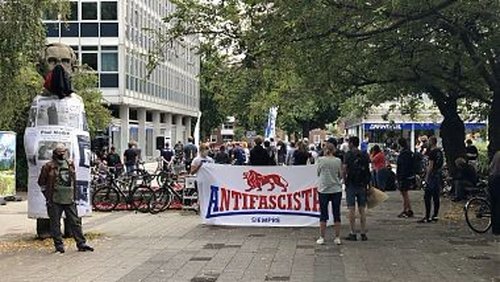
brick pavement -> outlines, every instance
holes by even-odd
[[[390,199],[381,206],[369,212],[369,242],[353,242],[343,241],[343,246],[334,246],[331,235],[324,246],[317,246],[315,242],[318,230],[314,228],[248,228],[203,226],[197,215],[175,211],[154,215],[126,212],[103,214],[84,219],[84,230],[105,234],[102,238],[89,242],[97,248],[95,253],[78,253],[72,245],[65,254],[56,254],[49,248],[38,250],[33,249],[0,254],[0,281],[189,281],[193,282],[268,281],[500,281],[500,244],[498,239],[488,234],[482,235],[472,234],[462,222],[454,223],[444,220],[431,224],[417,224],[415,219],[396,219],[400,206],[400,196],[395,192],[390,192]],[[0,231],[0,240],[9,240],[26,232],[23,228],[9,228],[4,226]],[[421,192],[411,192],[417,214],[422,211]],[[8,208],[0,207],[1,219],[9,219]],[[343,234],[348,233],[347,220],[343,216]],[[15,223],[21,226],[28,226],[30,221],[23,223],[17,218]],[[450,209],[446,199],[442,210]]]

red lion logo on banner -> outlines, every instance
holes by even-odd
[[[247,192],[256,189],[257,191],[261,191],[263,186],[268,184],[272,187],[267,190],[272,192],[276,186],[281,187],[282,192],[287,192],[288,183],[283,177],[277,174],[270,174],[264,175],[257,172],[258,171],[251,170],[243,173],[243,179],[247,179],[247,183],[250,188],[246,189]]]

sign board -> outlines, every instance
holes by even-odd
[[[14,196],[16,193],[16,136],[15,132],[4,131],[0,131],[0,197],[10,196]]]

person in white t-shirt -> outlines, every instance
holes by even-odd
[[[201,167],[204,163],[214,163],[214,160],[210,157],[208,155],[209,151],[209,147],[205,144],[201,144],[199,148],[199,155],[192,160],[190,173],[193,175],[196,174]]]

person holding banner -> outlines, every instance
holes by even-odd
[[[199,155],[195,158],[192,161],[190,165],[190,172],[192,175],[196,174],[203,164],[204,163],[214,163],[214,160],[210,157],[208,155],[209,151],[209,147],[205,144],[201,144],[199,148]]]
[[[332,204],[332,208],[334,220],[334,228],[335,236],[334,243],[337,245],[341,245],[340,235],[341,221],[341,216],[340,209],[342,194],[341,173],[342,163],[340,159],[334,156],[335,152],[335,148],[333,144],[327,143],[325,147],[325,156],[318,158],[317,165],[317,173],[319,178],[318,191],[318,195],[320,206],[320,237],[316,242],[319,244],[324,244],[327,222],[329,218],[329,213],[328,208],[330,201]]]
[[[87,244],[82,231],[81,220],[79,219],[75,202],[76,196],[75,182],[76,182],[75,168],[73,162],[67,160],[67,150],[63,143],[59,143],[53,151],[52,160],[46,163],[42,168],[38,179],[38,183],[46,200],[46,204],[50,222],[51,235],[53,239],[56,252],[63,253],[65,252],[61,231],[60,224],[62,213],[64,212],[71,228],[72,233],[77,245],[78,251],[94,251],[94,249]]]

